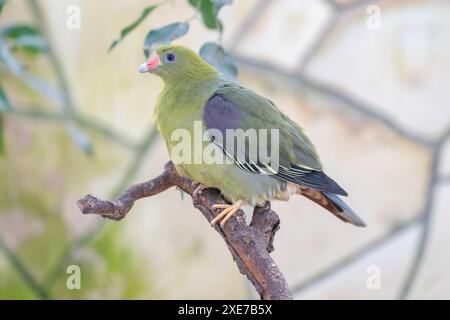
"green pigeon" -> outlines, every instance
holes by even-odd
[[[337,183],[325,174],[317,151],[300,126],[286,116],[268,99],[234,82],[225,80],[219,71],[190,49],[179,45],[165,45],[157,48],[146,62],[138,68],[141,73],[150,73],[158,76],[164,81],[164,88],[158,99],[155,110],[155,116],[157,127],[167,146],[170,155],[179,174],[199,183],[196,191],[206,188],[218,188],[230,204],[217,204],[212,208],[222,210],[210,223],[214,224],[220,221],[221,227],[243,205],[263,205],[266,201],[277,200],[287,201],[294,194],[302,195],[318,204],[332,213],[341,220],[357,226],[366,226],[365,222],[339,197],[348,195]],[[184,132],[195,138],[196,125],[207,135],[206,139],[201,136],[200,146],[211,151],[211,156],[217,156],[218,150],[227,161],[196,161],[191,159],[200,157],[193,141],[188,142],[193,154],[182,158],[186,161],[174,161],[173,156],[179,148],[180,139],[174,139],[174,132]],[[264,157],[259,157],[260,151],[268,152],[273,143],[263,143],[261,138],[246,140],[244,149],[226,141],[229,132],[241,130],[245,132],[250,129],[273,133],[270,138],[278,136],[276,155],[278,166],[274,166]]]

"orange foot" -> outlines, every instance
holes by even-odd
[[[243,204],[243,200],[239,200],[232,204],[216,204],[212,206],[212,209],[223,209],[220,214],[219,214],[212,220],[211,220],[210,224],[213,225],[220,221],[220,226],[223,227],[228,219],[232,217],[240,208]]]

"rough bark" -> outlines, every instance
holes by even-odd
[[[283,275],[269,254],[274,250],[273,243],[275,234],[279,228],[280,223],[278,215],[270,208],[270,202],[263,207],[255,207],[251,223],[247,225],[244,214],[241,209],[221,228],[217,223],[214,227],[224,240],[241,273],[249,279],[263,300],[282,299],[292,299],[292,295]],[[87,195],[77,202],[79,208],[83,214],[96,214],[114,220],[121,220],[130,210],[136,200],[155,195],[175,186],[187,193],[193,198],[193,204],[210,222],[221,210],[213,210],[212,205],[226,202],[217,189],[205,189],[195,194],[196,183],[178,174],[172,162],[168,162],[165,166],[163,173],[153,179],[146,182],[134,185],[127,190],[114,202],[98,199],[91,195]]]

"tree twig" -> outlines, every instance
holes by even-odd
[[[450,137],[450,127],[448,127],[435,144],[433,150],[433,158],[430,171],[430,179],[427,192],[425,207],[422,217],[422,232],[416,250],[415,256],[400,292],[400,299],[407,299],[416,281],[426,253],[431,231],[431,223],[435,201],[435,191],[439,182],[439,170],[443,146]]]
[[[280,299],[292,299],[292,295],[283,275],[270,256],[273,249],[273,242],[275,234],[279,228],[279,217],[270,207],[270,202],[263,207],[255,207],[250,225],[246,224],[244,214],[241,210],[222,228],[217,225],[213,227],[223,238],[229,250],[241,273],[246,276],[254,286],[261,298],[265,300]],[[218,190],[214,189],[205,189],[198,193],[194,193],[196,186],[192,181],[178,174],[171,161],[165,165],[164,172],[155,178],[143,183],[134,185],[120,195],[116,201],[108,201],[99,199],[91,195],[87,195],[78,201],[78,206],[83,214],[96,214],[114,220],[121,220],[131,209],[136,200],[158,194],[174,186],[192,196],[194,207],[200,211],[209,222],[219,213],[212,209],[212,205],[219,203],[226,203]]]
[[[0,237],[0,252],[3,252],[11,264],[14,268],[20,275],[24,281],[38,298],[46,300],[50,298],[48,292],[40,285],[31,271],[19,258],[16,253],[9,248],[4,241]]]
[[[434,141],[420,134],[411,131],[396,122],[385,115],[376,111],[377,108],[362,100],[332,85],[326,84],[300,72],[292,72],[275,65],[271,64],[255,59],[240,55],[235,54],[234,59],[244,68],[269,75],[276,75],[282,78],[290,79],[294,89],[298,92],[299,87],[307,89],[310,92],[315,92],[345,105],[370,119],[374,120],[401,136],[423,146],[431,148],[434,146]]]
[[[79,111],[74,112],[73,117],[67,115],[59,112],[54,112],[42,110],[37,107],[26,107],[20,108],[0,110],[0,115],[4,115],[10,117],[14,117],[36,121],[68,122],[73,121],[80,126],[95,133],[99,134],[126,149],[134,151],[138,148],[137,144],[125,135],[104,123],[86,116],[78,112]]]

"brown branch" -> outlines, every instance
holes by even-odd
[[[292,299],[292,295],[283,275],[269,254],[274,250],[273,243],[275,234],[279,228],[280,221],[278,216],[270,207],[270,202],[263,207],[255,207],[251,223],[247,225],[243,211],[239,210],[234,217],[229,220],[224,227],[214,226],[215,230],[222,236],[238,267],[239,271],[249,279],[263,300],[282,299]],[[168,162],[165,166],[163,173],[157,177],[146,182],[132,186],[127,190],[114,202],[97,199],[91,195],[87,195],[78,201],[78,206],[83,214],[97,214],[109,219],[120,220],[129,212],[136,200],[155,195],[175,186],[187,193],[193,198],[194,207],[200,211],[209,222],[219,213],[212,209],[212,205],[226,202],[217,189],[206,189],[194,194],[196,184],[190,180],[178,174],[172,162]]]

